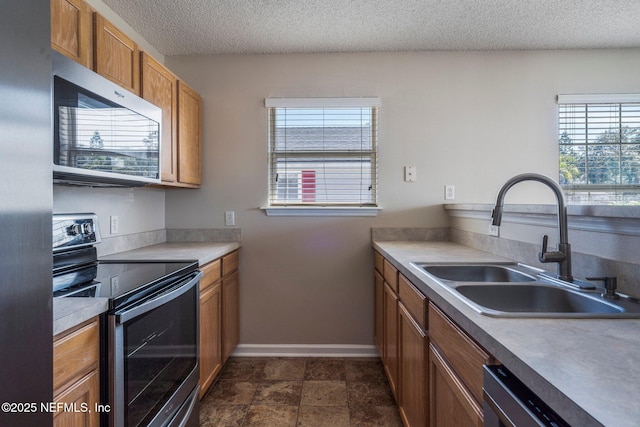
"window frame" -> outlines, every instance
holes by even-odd
[[[572,94],[557,96],[558,109],[557,113],[558,123],[558,158],[559,164],[558,179],[565,193],[568,204],[583,205],[601,204],[606,205],[630,205],[637,204],[640,199],[640,184],[619,183],[589,183],[589,168],[597,168],[590,158],[589,151],[595,147],[616,147],[622,161],[624,152],[635,145],[640,145],[640,140],[631,142],[624,142],[621,137],[617,142],[600,142],[591,140],[594,129],[598,129],[598,135],[604,136],[612,130],[617,130],[620,135],[624,134],[624,129],[630,129],[640,136],[640,94]],[[584,169],[582,173],[587,181],[582,183],[569,183],[563,182],[563,147],[573,147],[582,148]],[[613,115],[608,118],[609,128],[597,127],[599,120],[604,121],[596,115],[590,115],[589,108],[595,109],[608,107],[617,109],[618,118],[612,120]],[[629,127],[623,117],[623,107],[634,108],[635,112],[633,126]],[[569,108],[572,104],[585,110],[578,113],[573,121],[569,120],[570,111],[563,111],[565,106]],[[584,135],[583,141],[575,143],[567,134],[567,130],[575,125],[573,135]],[[563,138],[569,138],[571,143],[563,143]],[[622,170],[622,165],[618,165],[620,174]],[[609,167],[606,172],[611,172]]]
[[[267,206],[260,208],[269,216],[375,216],[381,209],[378,203],[378,136],[377,131],[379,98],[368,97],[358,98],[266,98],[264,103],[267,109],[268,131],[268,163]],[[297,203],[273,203],[273,193],[280,191],[273,176],[275,159],[282,157],[284,152],[274,150],[275,139],[274,116],[277,108],[307,109],[338,108],[371,108],[374,128],[371,135],[371,148],[364,150],[322,150],[323,154],[341,158],[360,157],[364,156],[371,158],[371,179],[372,203],[349,202],[343,203],[335,201],[327,203],[310,201],[310,196],[305,202],[305,171],[307,180],[310,172],[303,169],[287,171],[287,174],[298,174],[300,186]],[[309,155],[303,150],[294,150],[290,152],[294,156]],[[308,192],[315,191],[314,183],[309,183]],[[311,155],[318,155],[318,151]]]

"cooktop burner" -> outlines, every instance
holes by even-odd
[[[198,265],[197,261],[140,261],[130,262],[126,260],[114,261],[98,261],[95,245],[101,242],[96,214],[53,215],[53,297],[97,297],[108,298],[110,309],[123,306],[131,301],[146,297],[164,285],[196,270]]]
[[[110,299],[110,308],[124,304],[135,294],[136,300],[146,293],[150,293],[165,282],[188,273],[197,269],[197,261],[187,262],[100,262],[96,265],[87,267],[95,272],[95,277],[91,280],[58,290],[54,293],[54,297],[101,297]]]

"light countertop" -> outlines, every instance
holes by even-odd
[[[129,261],[143,261],[147,260],[158,261],[180,261],[197,260],[201,266],[231,252],[240,247],[240,242],[173,242],[148,246],[137,249],[117,253],[100,258],[101,260],[118,261],[128,260]]]
[[[572,426],[595,426],[636,427],[640,416],[640,319],[571,319],[493,318],[479,314],[414,266],[411,262],[490,262],[509,261],[504,258],[450,242],[374,242],[372,246],[383,255],[427,297],[442,309],[481,345],[517,376]]]
[[[119,253],[100,258],[105,260],[118,261],[184,261],[197,260],[200,266],[219,258],[237,249],[242,245],[238,242],[178,242],[159,244]],[[108,308],[108,300],[104,298],[53,298],[53,336],[61,333],[97,315],[104,313]]]

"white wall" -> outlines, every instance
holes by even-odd
[[[150,231],[163,230],[165,226],[165,191],[161,189],[143,188],[96,188],[53,185],[53,213],[93,212],[97,214],[102,237],[106,238]],[[110,216],[118,216],[119,222],[119,232],[115,234],[110,234]]]
[[[557,177],[557,123],[555,97],[558,93],[640,92],[640,49],[627,50],[399,53],[302,55],[241,55],[186,57],[168,57],[165,62],[203,96],[203,187],[199,190],[168,190],[166,197],[166,228],[224,227],[224,211],[233,210],[244,237],[241,266],[241,342],[252,344],[317,343],[372,344],[372,268],[369,231],[371,226],[443,227],[449,224],[442,207],[445,183],[456,185],[456,202],[491,203],[504,180],[520,172],[537,172]],[[267,204],[267,121],[264,97],[331,97],[378,96],[382,102],[380,110],[380,154],[379,203],[384,209],[377,218],[268,218],[258,208]],[[543,186],[524,184],[508,198],[507,203],[553,202],[553,198]],[[416,165],[418,182],[406,183],[402,181],[404,165]]]

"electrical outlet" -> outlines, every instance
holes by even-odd
[[[489,235],[499,237],[499,233],[500,227],[495,225],[490,224],[489,227]]]
[[[454,200],[455,198],[455,186],[453,185],[445,185],[445,200]]]
[[[112,276],[110,280],[111,291],[112,295],[116,295],[119,291],[119,276]]]
[[[226,211],[225,214],[225,225],[228,226],[235,226],[235,215],[234,211]]]
[[[118,234],[119,232],[119,217],[117,216],[111,216],[110,219],[110,234]]]

